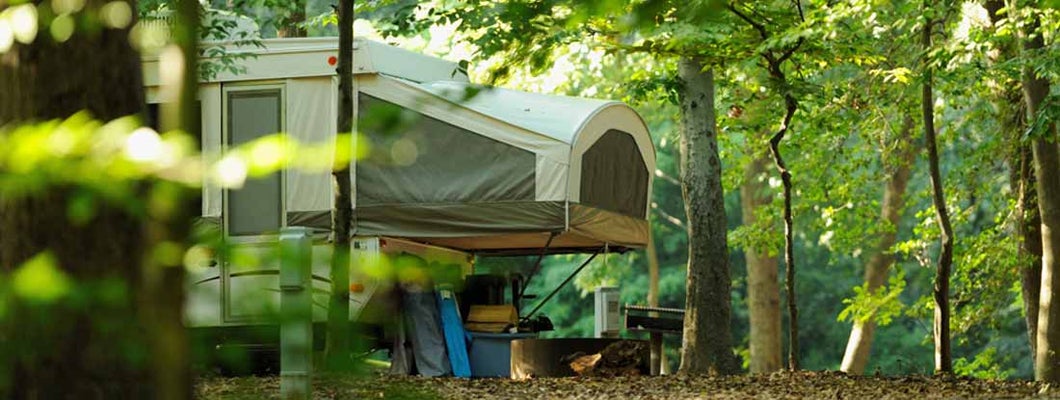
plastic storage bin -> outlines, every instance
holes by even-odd
[[[510,377],[511,363],[511,341],[518,339],[537,338],[537,333],[515,333],[517,334],[469,332],[472,338],[469,355],[472,377]]]

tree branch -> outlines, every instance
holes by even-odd
[[[758,31],[763,41],[768,40],[768,32],[762,24],[758,23],[753,20],[748,16],[737,9],[733,3],[728,3],[727,8]]]
[[[797,41],[796,44],[789,48],[778,58],[776,63],[779,65],[787,60],[800,48],[804,41],[804,38],[800,37]]]
[[[656,212],[660,216],[667,222],[684,231],[686,228],[684,221],[668,213],[660,208],[657,203],[651,203],[652,210]]]

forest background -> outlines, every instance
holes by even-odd
[[[1028,262],[1019,245],[1018,147],[1026,141],[1022,103],[1003,97],[1018,87],[1020,63],[1004,58],[1017,34],[1012,24],[995,24],[985,2],[943,2],[931,11],[938,18],[934,46],[924,53],[915,44],[925,16],[917,4],[854,1],[817,8],[798,23],[788,2],[767,2],[755,7],[776,20],[793,19],[772,24],[778,43],[810,42],[791,57],[789,90],[802,100],[782,149],[793,173],[794,252],[800,262],[795,289],[800,307],[799,357],[805,369],[839,369],[855,319],[879,324],[865,372],[889,375],[932,372],[932,280],[939,239],[919,117],[919,58],[926,55],[935,69],[935,111],[942,179],[955,233],[952,296],[955,373],[984,378],[1033,378],[1033,360],[1023,311],[1020,264]],[[684,307],[688,239],[679,176],[676,57],[652,57],[667,50],[652,47],[651,36],[609,41],[591,25],[576,30],[528,11],[525,25],[510,21],[497,33],[498,16],[513,16],[475,2],[436,0],[425,3],[390,1],[357,3],[356,37],[382,40],[411,50],[467,63],[473,81],[544,93],[623,100],[633,105],[648,122],[657,150],[651,225],[658,265],[658,306]],[[715,62],[716,104],[732,274],[732,330],[743,368],[751,367],[747,251],[755,251],[775,271],[784,271],[781,184],[767,152],[766,141],[783,117],[783,99],[759,57],[729,54]],[[649,253],[638,251],[598,258],[541,310],[557,326],[551,337],[584,337],[593,334],[592,292],[597,286],[619,286],[624,304],[647,304],[650,290]],[[559,285],[582,260],[577,256],[549,256],[527,292],[543,295]],[[334,35],[334,17],[325,1],[308,1],[306,26],[308,35]],[[894,256],[893,267],[883,269],[885,288],[870,291],[864,281],[866,265],[881,254]],[[908,185],[897,196],[896,225],[881,215],[886,188],[904,168]],[[529,272],[534,258],[479,259],[479,271]],[[755,42],[737,29],[708,33],[716,41],[754,49]],[[274,12],[262,4],[244,9],[260,22],[267,37]],[[1047,49],[1034,60],[1036,69],[1053,78],[1054,51]],[[527,40],[529,49],[505,44],[525,28],[541,41]],[[1031,9],[1047,28],[1056,24],[1055,12],[1047,7]],[[677,369],[679,337],[666,340],[672,370]],[[670,40],[705,40],[676,28],[662,34]],[[707,16],[726,12],[705,5]],[[472,2],[482,11],[467,12]]]
[[[793,172],[795,253],[800,262],[797,284],[801,365],[807,369],[839,369],[855,318],[872,318],[879,326],[865,372],[887,374],[932,373],[932,279],[939,238],[918,111],[920,82],[915,33],[924,17],[917,4],[852,1],[814,14],[814,22],[775,27],[781,42],[810,38],[816,44],[796,53],[792,61],[793,88],[803,104],[784,143],[785,159]],[[927,53],[936,67],[934,103],[942,177],[955,232],[952,301],[955,370],[958,374],[994,378],[1033,378],[1033,358],[1024,321],[1019,265],[1026,261],[1016,235],[1020,189],[1013,175],[1012,155],[1026,133],[1010,131],[1013,123],[1025,125],[1018,100],[1013,107],[997,97],[1018,84],[1019,65],[1000,54],[1014,35],[1011,26],[995,25],[983,3],[955,2],[938,5],[936,43]],[[622,48],[592,35],[544,35],[549,53],[522,53],[496,44],[489,22],[455,20],[445,10],[460,9],[462,2],[437,1],[427,4],[365,4],[354,32],[360,37],[382,37],[393,44],[457,61],[469,60],[472,80],[539,92],[623,100],[632,104],[645,118],[654,137],[658,159],[652,208],[652,229],[659,266],[658,305],[684,307],[687,252],[686,222],[679,178],[676,62],[629,49],[652,44],[642,38]],[[781,182],[768,156],[766,141],[783,116],[783,101],[759,57],[731,58],[715,65],[716,105],[733,283],[731,327],[744,369],[751,367],[747,250],[761,253],[784,280]],[[640,251],[597,260],[542,310],[557,326],[554,337],[591,336],[593,329],[591,290],[600,285],[619,286],[624,304],[648,303],[650,255]],[[580,261],[578,256],[550,256],[527,292],[544,294],[561,283]],[[899,194],[896,226],[880,216],[885,189],[903,162],[909,167],[907,188]],[[880,253],[894,254],[894,266],[884,272],[885,289],[871,291],[864,282],[866,264]],[[479,261],[479,268],[528,272],[534,259],[494,259]],[[679,337],[666,342],[675,370]],[[752,42],[735,29],[719,40]],[[876,249],[887,232],[897,235],[888,249]],[[782,8],[789,2],[767,3],[759,9]],[[489,11],[463,15],[470,20],[489,15]]]

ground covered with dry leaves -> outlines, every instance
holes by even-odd
[[[313,385],[316,399],[545,399],[857,399],[1060,399],[1060,390],[1025,381],[993,381],[948,377],[870,377],[850,376],[836,372],[801,372],[719,378],[693,378],[676,376],[601,378],[544,378],[519,381],[504,379],[455,379],[401,378],[376,376],[355,378],[330,376],[318,377]],[[279,377],[255,377],[221,378],[201,378],[196,387],[197,398],[207,399],[244,399],[279,398]]]

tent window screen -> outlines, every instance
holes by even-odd
[[[618,130],[609,130],[587,150],[582,159],[580,203],[638,218],[646,218],[647,200],[648,172],[638,147],[632,135]]]
[[[357,205],[410,204],[433,204],[527,200],[534,201],[536,156],[532,153],[368,95],[360,94],[358,126],[370,139],[370,154],[366,159],[357,161]]]
[[[264,176],[247,178],[243,187],[239,189],[227,191],[226,207],[227,233],[233,236],[254,235],[277,231],[282,225],[282,177],[280,171]],[[227,93],[227,130],[226,143],[229,148],[237,147],[261,137],[282,131],[282,93],[280,89],[231,91]]]

